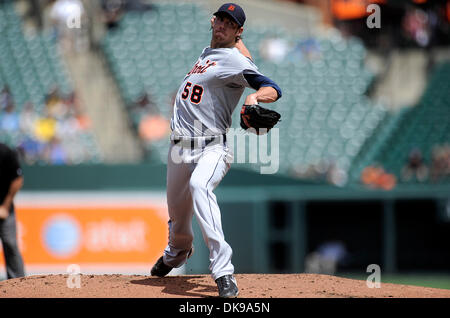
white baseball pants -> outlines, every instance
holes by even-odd
[[[181,142],[174,144],[172,140],[169,152],[167,170],[167,199],[169,215],[169,242],[164,252],[163,262],[172,267],[179,267],[186,263],[188,254],[192,246],[193,239],[192,218],[194,212],[202,233],[203,238],[209,250],[210,267],[211,275],[214,280],[222,276],[234,273],[234,268],[231,262],[232,254],[232,248],[225,240],[221,220],[221,213],[215,196],[213,192],[230,168],[233,156],[225,143],[221,142],[208,145],[204,147],[200,146],[192,149],[190,144]]]

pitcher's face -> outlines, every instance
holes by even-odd
[[[212,39],[215,44],[220,47],[226,47],[231,45],[235,43],[236,37],[242,35],[243,28],[238,26],[238,24],[226,15],[218,14],[214,20],[213,25],[213,30]]]

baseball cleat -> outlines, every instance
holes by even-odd
[[[154,276],[163,277],[167,275],[167,274],[174,268],[167,265],[163,262],[163,256],[161,256],[152,268],[151,271],[151,275]],[[192,246],[188,253],[187,258],[189,259],[192,255],[194,252],[194,247]]]
[[[173,268],[167,265],[163,262],[163,257],[162,255],[154,265],[151,270],[151,275],[154,276],[163,277],[167,275]]]
[[[238,296],[239,292],[236,282],[235,278],[231,275],[225,275],[216,279],[216,283],[218,287],[219,293],[219,297],[224,298],[235,298]]]

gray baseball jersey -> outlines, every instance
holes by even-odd
[[[203,51],[192,69],[185,77],[176,97],[171,122],[172,136],[196,136],[225,134],[227,129],[231,126],[232,114],[246,87],[250,87],[243,74],[260,74],[255,64],[249,59],[240,53],[237,48],[220,48],[214,49],[207,46]],[[207,129],[210,134],[204,134]]]
[[[243,74],[252,74],[261,75],[252,61],[244,56],[235,48],[223,48],[213,49],[208,47],[204,49],[198,60],[185,77],[176,96],[171,124],[172,132],[172,141],[169,150],[167,170],[167,201],[170,220],[169,233],[169,242],[164,251],[163,262],[170,267],[178,267],[184,264],[189,256],[193,242],[192,218],[195,214],[206,244],[209,249],[210,269],[213,280],[234,273],[234,267],[231,261],[233,251],[230,245],[226,242],[222,228],[220,209],[214,191],[229,169],[233,156],[225,140],[214,145],[192,147],[191,143],[174,142],[179,139],[186,140],[195,137],[225,134],[231,125],[232,115],[246,87],[250,86]]]

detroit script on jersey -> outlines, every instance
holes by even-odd
[[[193,68],[192,68],[190,72],[187,73],[187,76],[189,76],[192,74],[201,74],[206,72],[206,71],[209,67],[217,65],[217,63],[213,61],[207,60],[206,63],[206,65],[203,65],[199,64],[199,61],[197,61]]]
[[[246,87],[250,87],[243,74],[260,74],[255,64],[249,59],[240,53],[237,48],[220,48],[214,49],[206,47],[192,68],[186,75],[177,93],[174,104],[174,110],[171,123],[172,134],[178,136],[204,136],[206,131],[218,135],[225,134],[232,122],[232,113],[236,107]]]

